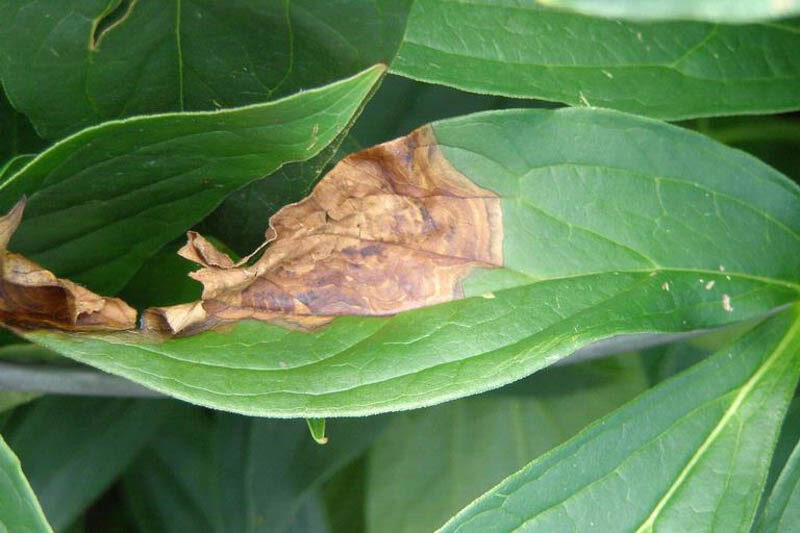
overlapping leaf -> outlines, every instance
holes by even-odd
[[[6,21],[0,29],[0,77],[15,108],[29,117],[45,137],[55,139],[97,123],[139,114],[186,110],[210,110],[263,102],[347,77],[375,63],[391,61],[401,37],[408,8],[408,0],[346,0],[333,3],[302,0],[290,2],[247,0],[220,2],[204,0],[177,0],[166,3],[158,0],[44,0],[22,3],[12,0],[0,1],[0,20]]]
[[[787,406],[793,394],[800,371],[800,309],[796,306],[764,323],[732,345],[680,375],[661,384],[510,477],[469,505],[444,526],[441,531],[524,531],[555,530],[652,531],[656,530],[749,531],[769,467],[772,450]]]
[[[227,328],[163,341],[132,333],[116,335],[71,335],[44,331],[28,333],[29,338],[69,356],[185,400],[249,414],[314,417],[354,415],[423,406],[497,387],[532,373],[589,342],[623,333],[680,331],[717,326],[752,317],[799,298],[800,194],[796,185],[753,158],[685,130],[615,112],[572,109],[554,112],[527,110],[486,113],[433,124],[440,152],[464,177],[501,197],[503,232],[503,268],[477,270],[463,282],[463,299],[390,317],[341,317],[317,331],[300,331],[258,321],[244,321]]]
[[[368,531],[386,533],[432,531],[465,505],[537,456],[566,440],[587,425],[643,391],[647,387],[641,361],[632,353],[622,357],[546,370],[513,386],[513,390],[462,400],[431,408],[397,415],[369,452],[367,503]]]
[[[559,101],[573,105],[606,107],[664,119],[676,119],[701,116],[775,112],[800,109],[800,97],[796,88],[800,82],[800,36],[797,19],[768,24],[734,25],[684,22],[636,23],[597,18],[535,6],[532,2],[500,1],[417,0],[412,8],[404,41],[391,68],[395,73],[434,83],[440,83],[475,92]],[[657,2],[661,5],[671,5],[675,2]],[[691,2],[696,6],[707,2]]]
[[[348,79],[274,102],[218,112],[164,114],[116,121],[89,128],[54,145],[0,185],[0,209],[6,211],[23,195],[29,195],[25,218],[10,247],[44,265],[48,269],[103,293],[118,291],[150,255],[206,216],[232,191],[269,174],[286,162],[310,159],[347,128],[385,69],[379,65]]]

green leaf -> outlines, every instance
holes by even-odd
[[[800,521],[800,443],[798,443],[785,465],[770,495],[760,521],[755,531],[760,532],[784,532],[788,533],[795,530]]]
[[[476,92],[557,101],[572,105],[606,107],[669,120],[701,116],[778,112],[800,108],[800,34],[798,20],[739,26],[687,22],[637,23],[600,19],[542,8],[509,0],[477,0],[466,2],[447,0],[418,0],[412,8],[404,41],[392,65],[393,73]]]
[[[24,465],[31,484],[39,498],[46,515],[55,529],[60,530],[67,526],[96,498],[107,488],[154,434],[174,404],[164,400],[123,400],[88,398],[46,397],[16,411],[13,419],[4,430],[5,437],[17,453]]]
[[[304,421],[270,421],[219,414],[213,415],[194,409],[192,413],[182,412],[171,421],[124,476],[125,496],[142,530],[181,533],[185,531],[217,531],[270,532],[293,531],[311,514],[318,513],[317,489],[330,477],[361,454],[385,425],[383,419],[337,420],[329,426],[330,443],[322,448],[310,438]]]
[[[127,119],[89,128],[57,143],[0,185],[0,209],[6,210],[25,193],[29,198],[25,218],[10,246],[59,274],[105,294],[118,291],[145,261],[161,247],[176,238],[214,209],[229,193],[276,170],[284,163],[312,158],[347,127],[385,70],[380,64],[348,79],[274,102],[218,112],[176,113]]]
[[[578,530],[650,531],[657,530],[692,531],[749,531],[764,482],[783,416],[794,391],[800,371],[800,307],[796,306],[765,322],[727,348],[689,370],[666,381],[595,424],[571,440],[517,472],[457,514],[441,531]]]
[[[32,490],[21,469],[20,462],[0,435],[0,530],[11,532],[48,532],[52,531]]]
[[[394,56],[405,26],[409,0],[340,0],[336,2],[235,0],[222,3],[206,0],[46,0],[24,3],[13,0],[1,0],[0,20],[7,21],[0,30],[0,77],[14,106],[30,118],[44,137],[55,139],[99,122],[141,114],[185,110],[210,110],[265,101],[341,79],[378,62],[388,63]]]
[[[549,369],[511,387],[512,391],[462,400],[397,416],[369,452],[367,511],[368,530],[376,533],[432,531],[469,502],[535,457],[564,441],[591,422],[636,396],[646,388],[646,379],[639,359],[630,355],[597,362]]]
[[[443,155],[464,175],[502,198],[504,268],[477,270],[464,281],[464,299],[387,317],[345,316],[314,332],[290,330],[265,322],[243,321],[230,328],[157,342],[132,333],[72,335],[54,331],[29,332],[27,337],[67,356],[193,403],[260,416],[321,418],[415,408],[481,392],[523,378],[591,342],[621,334],[671,332],[714,327],[754,317],[799,298],[800,289],[800,189],[783,176],[749,156],[686,130],[612,111],[567,109],[558,111],[522,110],[484,113],[433,124]]]
[[[800,3],[796,0],[788,0],[777,2],[773,0],[653,0],[538,0],[539,2],[560,8],[575,10],[583,13],[608,17],[650,20],[665,19],[681,19],[704,20],[714,22],[731,22],[738,23],[771,19],[800,14]]]

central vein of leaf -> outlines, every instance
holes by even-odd
[[[652,531],[655,521],[671,498],[689,475],[694,467],[703,455],[713,444],[739,409],[757,383],[800,335],[800,306],[794,305],[795,319],[784,337],[774,351],[740,389],[730,406],[702,444],[692,456],[675,480],[647,518],[635,532],[642,533],[648,531]]]

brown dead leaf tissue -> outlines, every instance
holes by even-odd
[[[390,315],[463,297],[462,280],[475,269],[503,266],[503,224],[500,200],[495,193],[479,187],[459,172],[443,157],[430,127],[423,127],[403,137],[348,156],[323,178],[306,199],[283,208],[270,219],[264,246],[237,264],[200,235],[189,231],[187,244],[177,253],[203,267],[189,275],[204,285],[201,301],[145,310],[142,319],[143,329],[168,335],[186,335],[249,318],[312,331],[341,315]],[[30,329],[51,327],[68,330],[122,330],[135,328],[136,312],[119,298],[103,298],[70,281],[62,279],[22,256],[7,251],[7,246],[22,217],[25,205],[24,198],[0,222],[0,250],[3,270],[0,291],[0,320],[10,326]]]
[[[473,269],[502,267],[503,226],[500,199],[493,192],[480,188],[451,166],[439,150],[431,127],[423,127],[403,137],[348,156],[320,181],[310,196],[279,211],[272,217],[266,235],[267,248],[259,259],[249,264],[248,258],[236,265],[199,234],[190,232],[180,255],[204,267],[190,275],[203,284],[202,301],[164,308],[152,308],[145,313],[143,323],[148,329],[184,334],[247,318],[261,319],[301,329],[314,329],[341,315],[388,315],[463,297],[461,282]]]
[[[0,218],[0,264],[2,271],[0,278],[0,321],[10,326],[28,329],[53,328],[68,330],[122,330],[135,328],[137,312],[120,299],[102,297],[71,281],[57,278],[53,273],[24,257],[7,250],[9,242],[21,222],[26,203],[23,197],[8,214]]]

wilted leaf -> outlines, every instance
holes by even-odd
[[[349,253],[322,248],[314,252],[337,263],[330,278],[314,277],[315,262],[303,254],[295,259],[309,269],[294,279],[276,270],[274,279],[284,283],[305,279],[316,294],[335,296],[315,299],[323,322],[339,304],[345,307],[338,313],[390,313],[447,298],[463,298],[390,316],[340,316],[319,327],[296,330],[265,321],[242,320],[224,328],[165,340],[138,333],[68,335],[52,331],[27,332],[28,338],[76,359],[192,402],[251,414],[309,418],[364,414],[423,406],[487,390],[520,379],[591,342],[621,334],[671,332],[719,326],[754,317],[800,298],[800,191],[791,181],[753,158],[686,130],[612,111],[569,109],[554,111],[519,110],[479,114],[432,124],[438,149],[429,144],[416,152],[438,154],[477,190],[490,191],[492,196],[476,199],[483,212],[496,201],[502,214],[502,262],[494,261],[496,231],[486,231],[488,216],[457,218],[458,224],[429,224],[431,242],[425,242],[425,216],[409,199],[398,229],[411,219],[423,230],[416,243],[434,252],[448,249],[447,228],[472,237],[455,268],[471,267],[465,278],[431,293],[416,293],[401,277],[414,268],[422,275],[411,278],[424,286],[426,272],[417,259],[387,277],[385,298],[376,285],[345,278],[360,268],[368,281],[370,270],[385,277],[395,256],[387,253],[400,234],[378,234],[381,254]],[[306,228],[349,227],[336,219],[352,202],[326,207],[328,222],[311,199],[299,207],[310,212]],[[224,257],[203,246],[196,256],[209,265],[204,272],[239,275],[244,288],[252,268],[232,269]],[[299,291],[269,311],[291,321],[305,308]],[[463,204],[465,199],[451,193],[425,199]],[[262,268],[280,259],[268,246]],[[397,157],[398,176],[413,162]],[[293,258],[294,244],[277,255]],[[372,172],[373,183],[382,183],[386,176]],[[366,229],[374,220],[361,214]],[[337,304],[335,294],[351,295]],[[299,225],[286,234],[302,235]],[[266,294],[285,294],[271,286]],[[465,230],[459,224],[479,222]],[[242,307],[250,317],[254,308]]]
[[[394,73],[433,83],[439,83],[474,92],[550,100],[574,105],[612,108],[670,120],[701,116],[764,113],[800,109],[800,19],[767,24],[729,25],[694,22],[637,23],[595,18],[568,12],[562,12],[512,0],[417,0],[412,7],[404,40],[391,67]],[[675,2],[654,0],[666,6]]]
[[[29,328],[53,327],[71,330],[117,330],[132,329],[136,323],[136,311],[120,299],[102,297],[68,280],[56,278],[52,273],[22,256],[7,251],[8,244],[20,224],[25,206],[24,198],[15,205],[8,214],[0,218],[0,314],[0,322],[11,326]]]
[[[800,366],[800,308],[796,306],[770,319],[714,356],[639,396],[636,400],[589,427],[571,440],[518,471],[458,513],[440,531],[582,531],[590,529],[601,531],[749,531],[767,474],[774,444],[787,406],[795,390]]]
[[[22,471],[19,460],[0,435],[0,529],[9,532],[48,532],[52,531],[32,490]]]
[[[179,253],[205,267],[191,275],[204,284],[203,302],[153,310],[145,315],[146,326],[171,333],[194,332],[225,322],[256,318],[313,330],[339,315],[389,315],[462,297],[461,281],[476,267],[502,267],[503,224],[499,198],[493,192],[479,188],[454,169],[441,155],[430,128],[423,128],[401,139],[347,157],[322,180],[307,199],[283,209],[272,218],[266,235],[269,248],[255,264],[238,266],[199,235],[190,233],[189,242]]]

